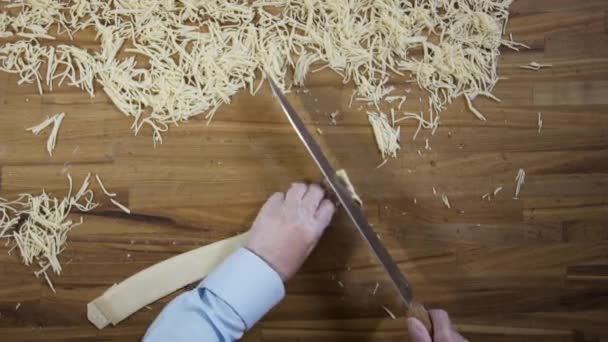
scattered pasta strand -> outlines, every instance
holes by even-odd
[[[519,194],[524,183],[526,174],[524,170],[523,169],[519,169],[518,173],[515,179],[516,183],[516,187],[514,199],[518,199]]]
[[[335,111],[329,114],[332,126],[333,125],[337,125],[337,118],[340,113],[338,110]]]
[[[56,290],[52,282],[49,277],[47,272],[43,272],[42,274],[44,275],[45,280],[47,283],[49,287],[52,291],[52,292],[56,294]]]
[[[379,282],[376,282],[374,289],[372,291],[372,296],[375,296],[376,295],[379,288]]]
[[[450,209],[451,207],[451,205],[447,196],[447,195],[444,194],[441,196],[442,200],[442,201],[447,208]]]
[[[110,198],[110,200],[113,204],[124,212],[128,214],[131,214],[131,210],[116,200],[112,198]]]
[[[124,212],[128,214],[131,214],[131,210],[127,207],[119,202],[115,199],[113,198],[117,196],[117,194],[116,193],[110,192],[107,190],[100,177],[97,173],[95,177],[103,193],[110,198],[111,203],[120,209]]]
[[[35,135],[37,135],[43,130],[55,122],[55,117],[47,117],[43,122],[35,126],[28,128],[27,129],[27,130],[32,132]]]
[[[109,192],[106,188],[99,175],[97,173],[95,176],[98,184],[105,195],[109,197],[113,197],[117,196],[117,194],[112,192]]]
[[[538,71],[544,68],[549,68],[553,66],[552,64],[543,64],[536,62],[532,61],[534,62],[531,62],[527,65],[520,66],[521,69],[525,69],[534,71]]]
[[[47,150],[50,156],[52,156],[52,152],[55,147],[58,133],[62,122],[65,116],[65,113],[58,113],[48,118],[38,125],[28,128],[27,130],[32,132],[34,135],[38,135],[41,131],[45,129],[52,124],[52,129],[47,140]]]
[[[381,307],[388,315],[392,320],[396,320],[397,318],[395,314],[389,309],[386,306],[382,305],[381,306]]]
[[[403,116],[399,118],[394,120],[394,124],[404,120],[418,120],[418,126],[411,140],[415,140],[419,133],[422,128],[431,129],[431,133],[434,134],[439,124],[439,115],[433,116],[431,110],[430,115],[428,120],[424,118],[423,112],[417,113],[413,113],[407,112],[403,113]]]
[[[486,121],[486,119],[484,115],[477,109],[473,106],[471,99],[469,96],[465,96],[465,97],[467,104],[467,105],[470,110],[479,120]]]

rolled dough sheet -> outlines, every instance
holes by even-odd
[[[161,262],[137,273],[118,284],[113,286],[107,290],[99,297],[87,304],[87,317],[98,329],[102,329],[111,323],[115,325],[142,308],[179,289],[203,278],[207,275],[237,249],[245,245],[248,233],[243,234],[216,242],[176,256]]]

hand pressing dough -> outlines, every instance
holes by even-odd
[[[87,304],[87,317],[98,329],[102,329],[111,323],[115,325],[142,308],[183,287],[200,280],[206,276],[236,250],[244,245],[247,240],[248,232],[237,236],[219,241],[170,258],[135,274],[122,282],[111,287],[104,294]]]

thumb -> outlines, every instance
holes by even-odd
[[[433,342],[428,332],[422,323],[416,318],[411,317],[406,319],[406,324],[411,342]]]

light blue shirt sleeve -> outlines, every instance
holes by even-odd
[[[280,277],[264,260],[245,248],[241,248],[227,259],[194,289],[178,296],[166,306],[148,329],[144,338],[145,342],[185,341],[224,342],[237,340],[285,296],[285,291],[283,283]]]

